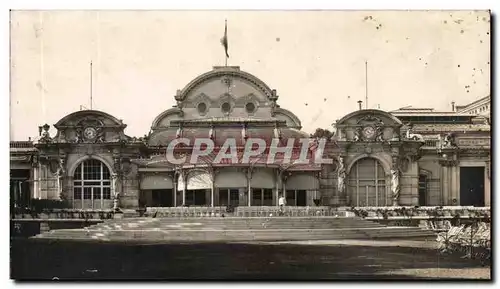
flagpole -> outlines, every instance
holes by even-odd
[[[92,110],[93,106],[93,82],[92,84],[93,78],[92,80],[93,76],[92,61],[90,61],[90,110]]]
[[[227,52],[228,43],[227,40],[228,42],[227,37],[227,19],[225,19],[225,36],[224,36],[226,40],[224,41],[226,41],[226,45],[225,60],[225,67],[227,67],[227,59],[228,61]]]
[[[224,35],[221,40],[221,44],[223,45],[225,54],[225,67],[227,67],[227,61],[229,56],[228,53],[228,47],[227,30],[227,19],[225,19],[225,26]]]
[[[365,106],[367,110],[368,108],[368,63],[369,62],[365,61]]]

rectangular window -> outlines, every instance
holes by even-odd
[[[263,192],[263,205],[266,206],[272,206],[273,204],[273,190],[271,189],[264,189]]]
[[[97,181],[98,182],[94,181],[85,181],[84,184],[84,186],[100,186],[101,184],[101,182]]]
[[[252,200],[251,202],[252,206],[261,206],[262,204],[262,189],[254,189],[256,188],[252,189]]]
[[[103,190],[103,199],[111,199],[111,188],[109,187],[104,187]]]
[[[93,198],[94,200],[98,200],[101,199],[101,188],[99,187],[94,187],[93,189],[92,187],[93,194]]]
[[[295,206],[295,190],[287,190],[286,193],[286,204],[289,206]]]
[[[81,200],[82,198],[82,188],[80,187],[74,187],[74,199],[77,200]]]
[[[91,196],[92,190],[93,189],[89,187],[85,187],[84,190],[83,195],[84,199],[91,199],[92,195]]]
[[[257,200],[261,201],[260,200],[262,199],[262,190],[260,189],[252,189],[252,199]]]

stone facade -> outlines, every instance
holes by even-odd
[[[165,155],[168,144],[177,138],[211,138],[219,149],[227,138],[235,138],[240,151],[248,137],[262,137],[268,146],[276,138],[284,144],[291,140],[310,136],[301,130],[301,122],[295,114],[279,106],[277,93],[256,77],[235,67],[214,67],[214,69],[197,77],[175,95],[176,105],[157,116],[148,135],[142,138],[128,137],[124,132],[126,125],[120,120],[104,112],[92,110],[83,110],[67,115],[54,125],[58,133],[52,138],[48,132],[49,126],[40,127],[40,139],[36,142],[11,142],[11,171],[28,171],[21,182],[29,185],[15,189],[16,201],[21,191],[32,199],[66,200],[71,207],[87,209],[113,208],[116,198],[121,208],[136,208],[142,206],[276,206],[280,195],[284,192],[288,205],[305,206],[324,205],[347,206],[368,206],[465,205],[490,206],[490,125],[486,119],[467,114],[410,109],[389,112],[368,109],[355,111],[336,121],[333,130],[336,135],[326,143],[325,155],[334,160],[333,164],[323,165],[307,164],[303,165],[267,164],[259,160],[247,165],[232,163],[214,164],[212,155],[200,158],[197,164],[174,165],[166,160]],[[480,175],[480,168],[484,168],[484,181],[468,184],[461,175],[468,173]],[[190,155],[189,147],[176,149],[175,154]],[[469,186],[470,194],[483,194],[480,198],[470,197],[460,184]]]

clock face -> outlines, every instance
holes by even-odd
[[[84,135],[86,139],[94,139],[96,136],[96,132],[95,128],[90,127],[86,127],[84,131]]]
[[[368,126],[363,129],[363,133],[366,138],[373,138],[373,137],[375,134],[375,129],[373,127],[369,126]]]

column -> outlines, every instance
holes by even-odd
[[[486,207],[491,206],[491,182],[490,184],[491,176],[491,161],[487,160],[485,164],[485,168],[484,185],[484,195],[485,193],[484,199],[485,205]]]
[[[250,208],[251,204],[251,184],[252,174],[252,170],[250,167],[247,171],[247,191],[248,205]]]
[[[173,197],[174,207],[177,207],[177,190],[178,192],[177,187],[177,175],[175,172],[173,175],[173,186],[174,184],[173,193],[174,196]]]
[[[39,199],[39,175],[39,170],[38,166],[33,166],[33,193],[32,198],[35,199]]]
[[[211,192],[211,207],[214,207],[214,187],[215,185],[213,181],[212,180],[211,190],[210,188]]]
[[[448,204],[449,197],[448,184],[448,167],[445,165],[443,165],[442,168],[442,175],[441,177],[442,185],[441,192],[442,190],[441,204],[439,205],[443,205],[443,206]]]
[[[275,188],[276,186],[275,195],[275,205],[278,206],[279,204],[279,190],[281,187],[281,171],[282,170],[278,169],[276,171],[276,183]]]
[[[459,200],[459,196],[457,184],[457,166],[453,165],[451,168],[451,193],[451,197],[450,199],[451,205],[456,205],[457,207],[460,203]],[[454,204],[453,199],[456,199],[456,201]]]
[[[184,185],[182,193],[182,206],[185,206],[186,204],[186,199],[187,183],[187,172],[186,174],[183,170],[182,175],[183,173],[183,178],[184,184],[182,185]]]

